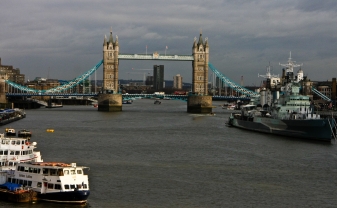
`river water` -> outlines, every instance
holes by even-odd
[[[64,205],[40,202],[33,204],[19,204],[0,202],[0,207],[120,207],[159,207],[185,207],[189,208],[218,207],[336,207],[337,201],[337,144],[308,141],[252,132],[224,126],[230,112],[221,108],[222,101],[213,102],[215,115],[187,114],[186,101],[163,100],[161,105],[154,105],[153,100],[139,99],[128,105],[123,105],[123,112],[99,112],[91,106],[64,106],[63,108],[26,110],[27,118],[1,127],[4,133],[6,127],[31,130],[33,134],[31,141],[35,141],[44,161],[75,162],[79,165],[90,167],[89,176],[91,194],[85,206]],[[45,132],[49,128],[54,128],[54,133]]]

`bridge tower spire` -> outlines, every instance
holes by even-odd
[[[208,93],[208,69],[209,55],[209,51],[208,38],[205,38],[205,42],[204,42],[202,37],[202,33],[200,30],[200,34],[198,42],[196,37],[195,36],[194,41],[192,49],[192,55],[194,59],[192,66],[193,67],[192,72],[192,92],[198,94],[203,95],[207,95]]]

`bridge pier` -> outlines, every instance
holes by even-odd
[[[200,95],[190,95],[188,96],[187,107],[187,112],[190,113],[203,113],[207,114],[208,113],[212,113],[212,107],[213,109],[212,102],[212,96],[204,95],[206,96]]]
[[[98,97],[98,111],[111,112],[117,112],[122,111],[122,95],[120,94],[99,94]]]

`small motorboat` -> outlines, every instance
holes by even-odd
[[[32,132],[28,130],[24,129],[19,131],[18,132],[18,137],[22,137],[26,138],[27,137],[31,137],[32,136]]]
[[[162,103],[158,100],[155,100],[154,104],[160,104]]]
[[[16,136],[16,133],[15,129],[11,128],[6,128],[6,136]]]

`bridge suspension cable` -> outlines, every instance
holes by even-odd
[[[44,93],[42,94],[56,93],[63,92],[81,83],[86,79],[94,72],[103,64],[103,60],[102,60],[91,69],[85,73],[70,81],[60,86],[46,90],[38,90],[26,87],[13,82],[9,80],[5,80],[6,83],[11,86],[19,90],[29,93]]]
[[[232,89],[236,91],[251,97],[256,97],[260,96],[259,94],[255,92],[245,88],[239,85],[232,81],[228,78],[226,77],[221,73],[210,63],[208,63],[209,68],[214,72],[217,77],[225,83]]]

